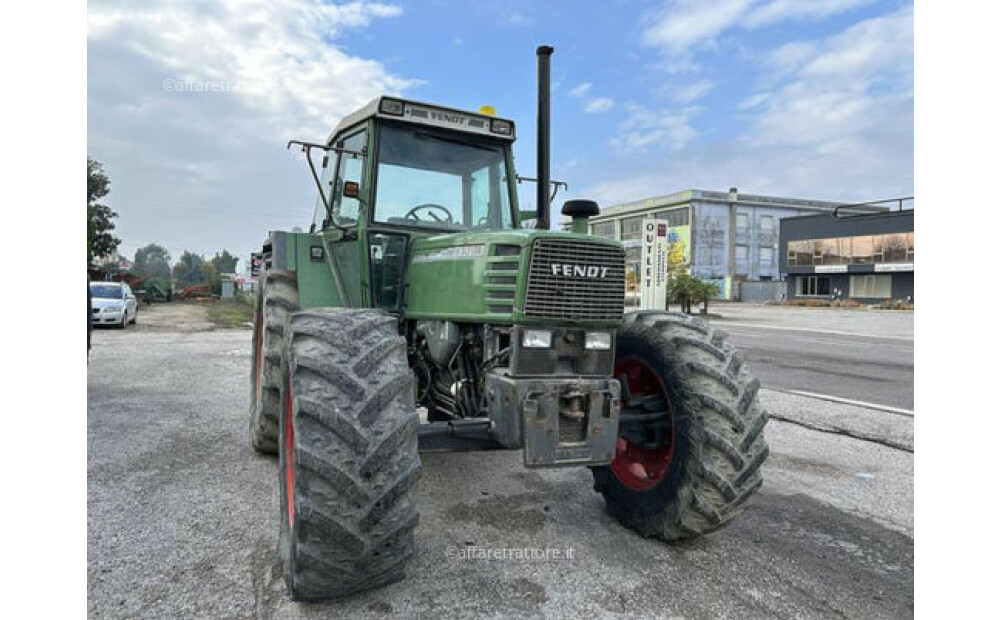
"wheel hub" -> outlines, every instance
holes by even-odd
[[[672,459],[674,440],[673,415],[668,396],[661,380],[655,371],[643,361],[635,358],[628,358],[616,361],[615,374],[623,383],[623,394],[627,394],[627,398],[623,397],[622,406],[623,410],[641,400],[647,400],[651,397],[660,399],[666,406],[669,428],[664,446],[655,448],[637,445],[620,435],[617,441],[615,456],[610,466],[611,470],[620,482],[630,489],[636,491],[644,491],[656,486],[668,473]]]

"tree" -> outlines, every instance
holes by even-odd
[[[106,273],[111,274],[116,274],[121,271],[119,262],[111,258],[105,258],[97,267],[98,269]]]
[[[695,279],[692,296],[694,301],[703,303],[702,313],[707,315],[709,300],[718,296],[719,292],[719,287],[716,283],[712,282]]]
[[[137,250],[135,256],[133,268],[133,272],[145,278],[161,278],[169,280],[171,274],[170,263],[171,258],[169,252],[163,247],[157,244],[153,243]]]
[[[678,303],[682,312],[690,313],[692,297],[693,298],[695,278],[682,271],[677,271],[669,274],[668,287],[669,302]]]
[[[703,313],[707,313],[709,300],[717,296],[719,291],[717,284],[699,279],[686,273],[678,271],[670,274],[670,279],[668,283],[669,301],[680,304],[682,312],[690,314],[692,303],[704,303]]]
[[[204,271],[204,261],[201,256],[185,250],[173,268],[173,275],[178,285],[183,286],[194,284],[206,283],[206,279]]]
[[[88,251],[87,258],[88,266],[92,265],[95,258],[107,256],[115,252],[121,240],[111,234],[115,227],[113,220],[119,216],[107,206],[96,202],[109,193],[110,181],[104,173],[102,164],[88,157],[87,164],[88,179],[87,186],[87,200],[88,222],[87,229]]]
[[[216,253],[211,262],[215,267],[218,274],[230,273],[234,273],[237,265],[238,259],[236,256],[230,254],[227,250],[223,250],[222,253]]]
[[[221,276],[213,261],[206,261],[203,265],[203,272],[205,275],[205,280],[211,284],[211,288],[213,293],[221,295]]]

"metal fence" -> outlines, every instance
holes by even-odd
[[[752,281],[752,282],[739,282],[738,299],[743,302],[754,302],[761,303],[769,301],[783,299],[786,292],[786,283],[782,281]]]

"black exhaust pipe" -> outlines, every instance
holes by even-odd
[[[553,46],[538,46],[536,51],[538,62],[538,105],[537,128],[537,218],[536,229],[550,229],[550,202],[549,198],[550,184],[550,57],[554,50]]]

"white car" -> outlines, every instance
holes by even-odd
[[[91,320],[93,325],[112,325],[124,329],[130,323],[135,323],[137,319],[138,305],[135,296],[127,283],[116,282],[90,282],[91,299]]]

